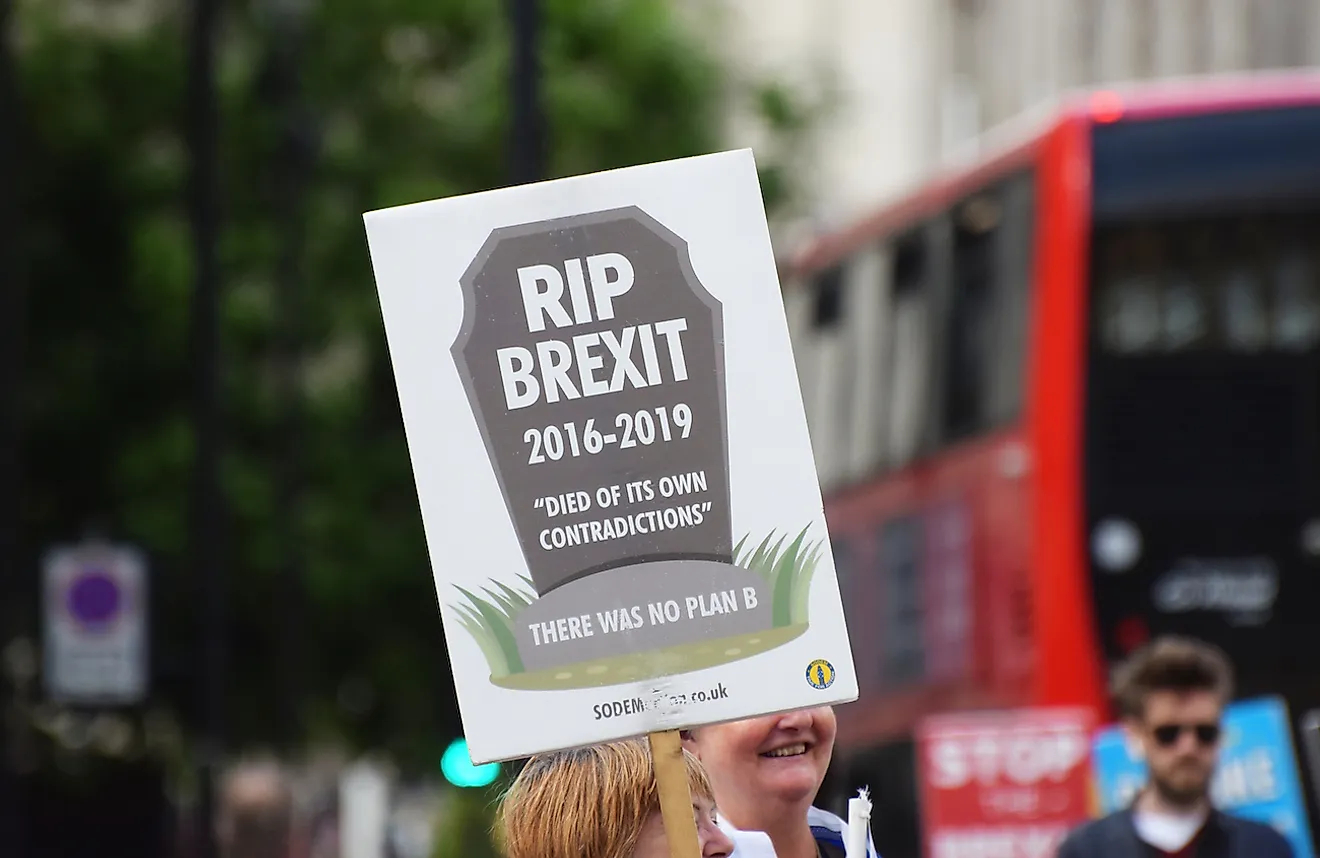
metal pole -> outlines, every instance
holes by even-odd
[[[20,408],[21,342],[24,299],[18,261],[19,199],[17,180],[19,174],[17,137],[19,114],[12,54],[11,0],[0,0],[0,652],[22,633],[22,613],[28,604],[20,578],[24,571],[19,559],[21,438]],[[22,840],[19,786],[12,753],[16,736],[12,735],[10,715],[15,690],[0,672],[0,854],[22,857],[26,854]]]
[[[312,126],[302,104],[300,70],[305,9],[300,0],[272,0],[273,23],[271,43],[272,101],[284,129],[276,180],[277,208],[282,239],[277,275],[277,322],[275,363],[280,396],[284,411],[279,444],[277,516],[281,519],[283,557],[281,596],[274,615],[281,639],[280,738],[289,747],[296,743],[300,733],[299,703],[302,695],[302,629],[304,608],[302,534],[301,528],[303,395],[301,381],[302,359],[302,257],[304,249],[303,206],[313,153]]]
[[[199,694],[201,726],[198,817],[199,858],[216,858],[216,774],[225,746],[226,596],[220,552],[222,504],[218,479],[221,438],[219,390],[219,327],[218,310],[219,276],[216,247],[219,226],[217,166],[218,114],[214,65],[216,27],[220,0],[192,0],[187,98],[189,144],[193,159],[189,194],[195,271],[192,324],[194,384],[195,455],[192,503],[192,566],[199,579],[201,648]]]
[[[540,14],[537,0],[508,0],[513,44],[511,88],[512,121],[511,126],[511,180],[514,185],[542,180],[544,172],[544,124],[540,100],[540,81],[539,44]]]

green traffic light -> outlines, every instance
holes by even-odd
[[[467,744],[465,739],[460,738],[453,741],[443,754],[441,761],[441,770],[447,780],[453,785],[464,788],[489,786],[498,776],[501,767],[497,762],[478,766],[472,763]]]

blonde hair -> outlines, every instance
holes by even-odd
[[[659,810],[659,797],[647,740],[628,740],[532,756],[503,798],[495,826],[505,858],[631,858],[644,827],[651,815]],[[684,750],[689,786],[694,796],[712,800],[712,790],[700,762]]]

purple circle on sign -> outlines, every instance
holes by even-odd
[[[78,576],[69,589],[67,597],[67,607],[70,613],[75,619],[88,626],[102,626],[113,620],[120,608],[121,597],[118,586],[111,576],[101,569],[90,569]]]

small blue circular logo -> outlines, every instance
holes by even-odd
[[[819,690],[823,690],[831,686],[835,680],[836,674],[831,663],[823,659],[818,659],[811,662],[806,669],[806,679],[811,686]]]

